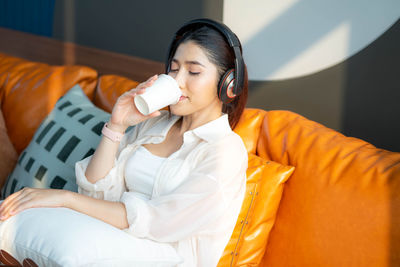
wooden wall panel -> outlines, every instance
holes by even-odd
[[[34,61],[44,62],[53,65],[83,65],[91,67],[97,70],[100,74],[115,74],[124,76],[137,81],[143,81],[155,74],[164,73],[164,63],[107,51],[60,41],[50,38],[22,32],[8,29],[0,27],[0,52]]]

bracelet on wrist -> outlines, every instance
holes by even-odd
[[[124,135],[124,134],[112,130],[108,127],[108,123],[105,123],[103,127],[102,132],[103,136],[107,137],[109,139],[114,142],[120,142],[122,139]]]

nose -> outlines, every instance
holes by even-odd
[[[183,71],[179,70],[173,77],[176,81],[178,85],[181,89],[184,88],[185,82],[184,74]]]

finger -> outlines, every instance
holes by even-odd
[[[144,91],[140,91],[150,86],[154,83],[154,81],[158,79],[158,74],[154,75],[144,82],[140,83],[139,85],[134,88],[131,89],[120,95],[120,99],[123,96],[130,95],[134,93],[140,92],[141,93],[146,92]]]
[[[142,87],[144,88],[135,88],[127,92],[127,95],[131,96],[135,96],[137,94],[141,94],[145,92],[146,90],[146,88]]]
[[[153,83],[158,79],[158,75],[155,75],[151,77],[146,81],[144,82],[139,84],[136,88],[139,89],[146,88],[152,86]]]
[[[26,192],[26,191],[25,187],[24,189],[18,191],[12,194],[5,199],[2,203],[0,207],[0,215],[2,211],[8,206],[9,206],[10,202],[11,204],[13,200],[18,197],[22,194]]]
[[[125,99],[129,99],[129,100],[138,94],[141,94],[145,92],[146,91],[145,86],[139,87],[139,86],[137,87],[132,89],[124,93],[124,101]]]
[[[4,208],[1,213],[3,215],[9,213],[15,206],[16,205],[24,199],[31,199],[33,195],[32,194],[38,190],[41,190],[39,189],[25,188],[15,193],[15,195],[7,204]]]
[[[22,202],[18,203],[18,205],[12,210],[8,212],[1,215],[0,220],[4,221],[22,211],[31,207],[30,200],[22,200]]]
[[[10,216],[16,215],[18,213],[26,209],[36,207],[35,203],[29,198],[25,198],[20,201],[16,203],[16,205],[12,208],[8,214]]]
[[[158,78],[158,75],[155,75],[151,77],[146,83],[147,87],[152,85]]]
[[[147,116],[151,118],[156,117],[161,115],[161,112],[160,111],[156,111],[152,113]]]
[[[118,103],[123,104],[130,104],[132,102],[136,95],[142,94],[146,91],[145,88],[140,89],[134,88],[136,89],[132,89],[132,90],[125,93],[124,97],[118,100]]]
[[[125,92],[118,97],[117,102],[121,102],[122,101],[128,97],[129,97],[131,91],[134,90],[133,88],[132,90],[128,91]]]
[[[154,81],[158,78],[158,74],[156,74],[154,75],[147,80],[146,82],[153,81]]]
[[[137,93],[137,89],[135,88],[131,90],[126,92],[120,96],[115,104],[116,107],[119,104],[123,104],[130,103],[136,94]]]
[[[9,204],[6,208],[2,213],[1,215],[4,216],[6,216],[14,214],[14,212],[21,203],[28,201],[30,201],[32,197],[31,196],[30,194],[21,194],[11,202]]]
[[[140,95],[146,92],[146,88],[142,88],[140,89],[136,90],[138,91],[132,92],[132,95],[133,99],[136,95]]]

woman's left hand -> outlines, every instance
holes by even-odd
[[[64,207],[66,202],[66,190],[49,189],[45,189],[23,188],[23,189],[13,194],[8,197],[1,203],[0,208],[0,220],[5,220],[14,215],[26,209],[40,207]]]

